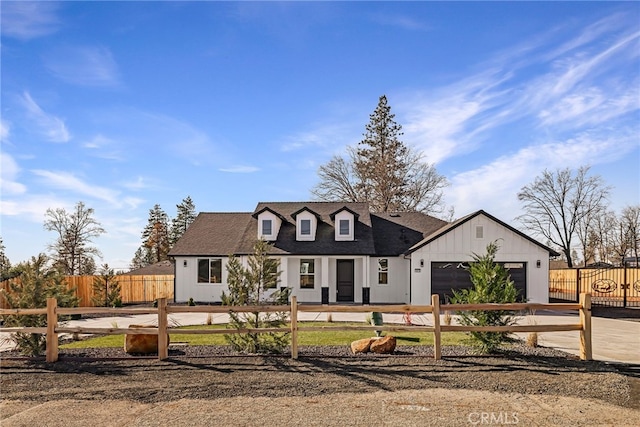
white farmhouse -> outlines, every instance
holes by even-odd
[[[497,240],[500,246],[496,260],[507,267],[523,298],[533,302],[548,302],[548,256],[558,256],[554,251],[483,211],[479,211],[451,223],[417,212],[385,213],[370,213],[367,203],[313,202],[276,202],[258,204],[253,213],[201,213],[179,241],[174,246],[169,255],[175,259],[175,302],[186,302],[191,298],[199,302],[220,302],[221,292],[228,290],[226,264],[230,254],[237,255],[245,264],[256,240],[264,239],[273,244],[272,256],[280,260],[280,287],[290,287],[301,303],[354,303],[358,304],[393,303],[430,304],[431,293],[439,293],[444,300],[453,289],[470,286],[469,275],[466,269],[473,253],[483,254],[488,243]]]

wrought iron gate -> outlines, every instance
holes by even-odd
[[[550,270],[549,285],[549,295],[550,301],[568,301],[577,302],[581,292],[591,293],[592,305],[611,307],[640,307],[640,267],[606,267],[604,268],[587,268]]]

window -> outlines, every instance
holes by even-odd
[[[483,226],[479,225],[481,226],[476,226],[476,238],[478,239],[482,239],[483,237]]]
[[[265,235],[269,236],[272,235],[272,222],[270,219],[266,219],[262,221],[262,234]]]
[[[198,259],[198,283],[215,283],[217,284],[222,283],[222,259]]]
[[[313,289],[314,287],[315,276],[314,271],[315,271],[313,259],[301,259],[300,264],[300,289]]]
[[[388,284],[388,259],[379,259],[378,262],[378,284]]]
[[[348,236],[350,233],[350,221],[345,219],[341,219],[339,222],[339,234],[343,236]]]
[[[300,234],[303,235],[307,236],[311,235],[311,220],[309,219],[302,219],[300,222]]]

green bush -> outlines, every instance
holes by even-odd
[[[269,296],[265,295],[267,290],[277,287],[279,275],[279,261],[268,256],[271,246],[265,240],[259,240],[254,246],[254,253],[248,257],[248,265],[246,269],[234,255],[230,256],[227,264],[229,293],[221,293],[222,304],[228,306],[251,305],[273,305],[288,304],[290,292],[289,288],[274,291]],[[225,339],[235,350],[250,353],[282,353],[289,342],[290,338],[289,333],[271,333],[246,333],[225,335]],[[230,318],[229,327],[235,329],[258,328],[280,328],[286,324],[288,316],[287,312],[265,313],[256,312],[248,313],[240,313],[230,312]]]
[[[487,247],[485,255],[473,254],[474,261],[470,265],[470,274],[473,288],[454,291],[454,295],[451,299],[451,303],[456,304],[509,303],[514,303],[517,299],[517,290],[506,269],[502,266],[494,262],[495,256],[499,248],[497,242],[492,242]],[[505,326],[512,325],[517,321],[513,311],[498,310],[494,311],[480,311],[458,311],[460,324],[470,326]],[[513,341],[507,332],[469,332],[472,342],[482,353],[495,353],[502,344]]]
[[[121,285],[119,284],[113,269],[109,268],[107,263],[101,267],[101,274],[94,278],[92,286],[93,294],[92,301],[95,306],[100,307],[122,307],[121,290]]]
[[[37,257],[32,257],[31,261],[19,264],[15,269],[19,274],[18,279],[10,282],[10,292],[2,291],[2,295],[6,300],[10,308],[46,308],[47,298],[56,298],[59,307],[78,307],[78,300],[74,289],[69,289],[64,281],[64,276],[59,272],[47,266],[48,260],[45,255],[41,254]],[[16,333],[9,338],[16,344],[16,348],[23,354],[30,356],[42,355],[46,348],[46,338],[44,334]],[[46,315],[7,315],[4,319],[6,327],[46,327]]]

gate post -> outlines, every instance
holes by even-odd
[[[158,359],[163,360],[168,358],[168,336],[167,329],[168,325],[167,312],[167,302],[166,298],[159,298],[157,310],[158,310]]]
[[[623,282],[622,286],[623,290],[623,308],[627,308],[627,290],[629,289],[629,285],[627,281],[627,263],[623,261],[623,267],[624,271],[623,276]]]
[[[46,344],[46,362],[58,362],[58,335],[55,331],[58,325],[57,308],[57,298],[47,298],[47,321]]]
[[[432,313],[434,320],[434,360],[441,360],[441,337],[440,314],[440,298],[438,294],[434,294],[432,297]]]
[[[591,295],[587,293],[582,293],[580,296],[580,320],[582,327],[580,331],[580,358],[583,360],[592,360],[591,313]]]
[[[581,285],[580,268],[577,268],[576,271],[576,292],[575,301],[578,302],[580,301],[580,293],[581,295],[580,289]]]
[[[297,302],[297,298],[295,295],[291,297],[290,308],[290,316],[291,338],[291,359],[298,359],[298,331]]]

